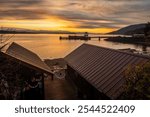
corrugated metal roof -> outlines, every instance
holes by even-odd
[[[87,44],[83,44],[78,48],[68,55],[65,58],[69,66],[70,66],[75,70],[92,85],[101,92],[105,94],[112,99],[116,99],[120,94],[121,91],[122,93],[122,86],[124,83],[125,82],[124,75],[125,70],[127,69],[129,65],[135,65],[147,62],[148,61],[150,61],[150,58],[135,54],[130,53],[122,52],[121,51],[107,48],[95,46]]]
[[[50,68],[41,60],[39,56],[27,49],[21,46],[16,43],[13,42],[8,48],[9,49],[4,50],[6,51],[2,53],[9,57],[18,61],[19,63],[19,61],[23,64],[28,65],[28,66],[39,70],[46,73],[51,74],[52,74],[52,72]]]

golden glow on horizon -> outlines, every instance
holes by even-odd
[[[0,26],[9,27],[17,28],[21,28],[35,30],[43,30],[54,31],[58,30],[74,32],[83,32],[100,33],[106,33],[116,30],[115,28],[80,28],[80,24],[76,24],[73,22],[62,19],[55,17],[47,17],[47,19],[37,20],[14,20],[16,19],[12,20],[2,20],[0,24]]]
[[[59,30],[59,28],[63,28],[63,27],[65,28],[69,26],[70,25],[72,25],[71,22],[66,21],[58,19],[46,19],[44,20],[2,20],[2,22],[0,24],[2,26],[9,27],[24,28],[31,29],[40,30],[38,29],[43,30],[48,30],[52,28],[52,30]]]

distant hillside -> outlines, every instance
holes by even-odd
[[[143,34],[144,32],[145,24],[144,23],[142,24],[138,24],[132,25],[125,27],[113,32],[109,33],[110,34],[124,34],[128,35],[135,34]]]

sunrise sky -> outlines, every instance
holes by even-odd
[[[0,26],[7,27],[24,28],[28,29],[41,30],[63,30],[68,31],[83,32],[87,31],[89,32],[104,33],[112,31],[123,27],[131,24],[144,23],[149,21],[150,19],[150,0],[0,0]]]

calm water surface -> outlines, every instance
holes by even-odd
[[[57,34],[17,34],[13,37],[12,41],[14,41],[19,44],[32,51],[36,53],[42,58],[44,59],[49,58],[59,58],[64,57],[78,47],[84,43],[92,44],[95,45],[100,46],[117,49],[129,48],[136,49],[142,51],[142,46],[134,45],[130,44],[126,44],[110,42],[106,41],[102,39],[99,42],[98,39],[94,39],[89,41],[73,40],[59,40],[59,37],[62,36],[66,36],[68,35],[60,34],[61,35]],[[150,48],[147,48],[148,51],[150,51]]]

